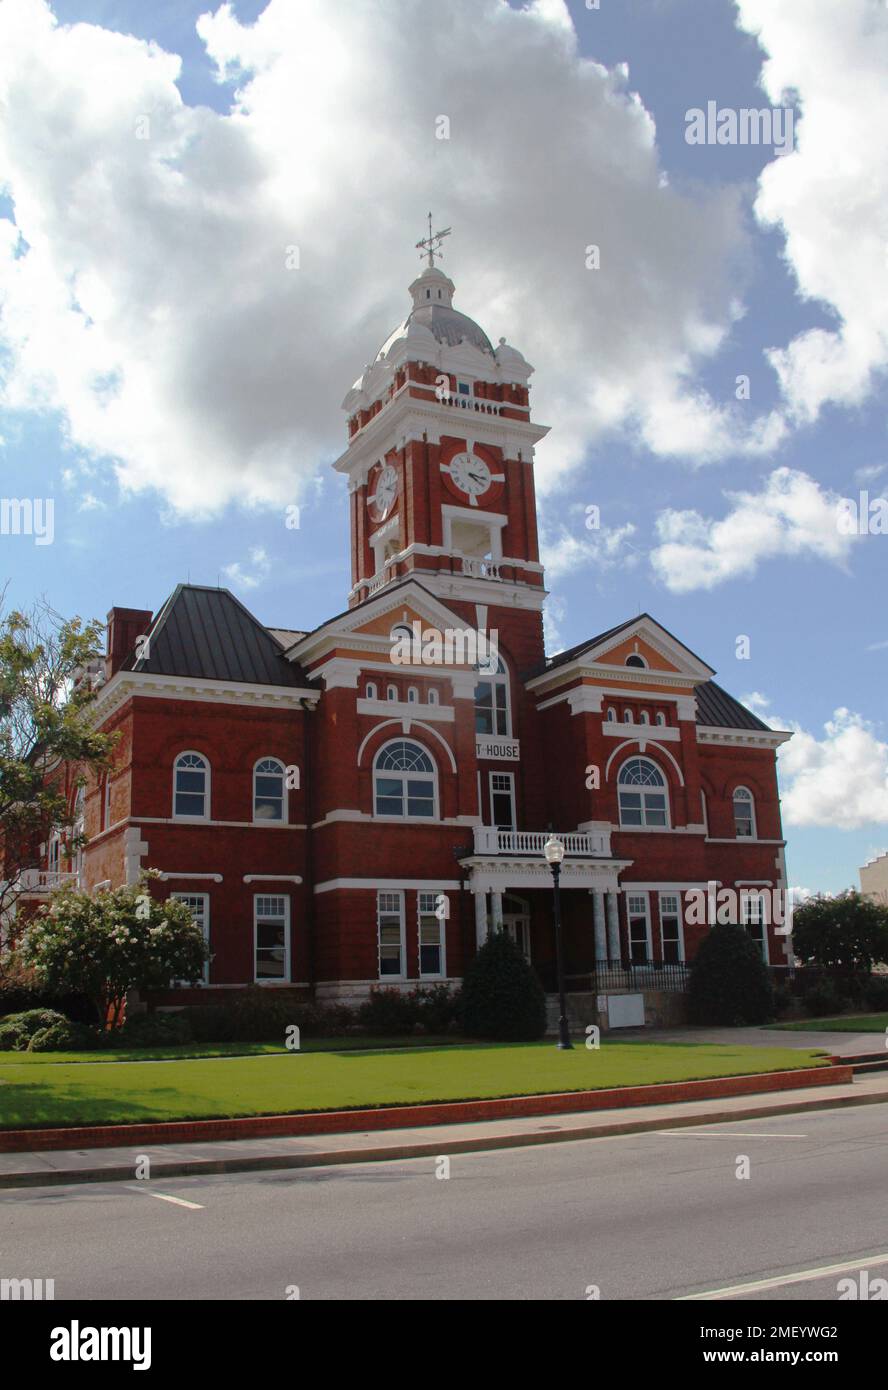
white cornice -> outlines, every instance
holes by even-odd
[[[427,401],[407,395],[403,388],[364,427],[351,437],[348,447],[332,466],[339,472],[349,474],[366,465],[368,457],[374,460],[392,448],[403,448],[408,442],[425,439],[438,444],[443,436],[460,438],[469,433],[476,441],[502,449],[506,457],[517,457],[518,451],[529,451],[548,434],[550,427],[538,425],[531,421],[497,415],[461,411],[437,401]],[[521,409],[505,402],[502,408]]]
[[[243,705],[279,709],[299,708],[304,700],[315,706],[322,695],[318,689],[280,686],[265,686],[193,677],[155,675],[148,672],[118,671],[98,694],[91,709],[96,720],[105,720],[132,697]]]
[[[775,749],[793,737],[792,732],[736,729],[699,725],[697,729],[697,743],[713,745],[723,744],[752,747],[770,748]]]

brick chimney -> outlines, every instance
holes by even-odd
[[[112,607],[107,616],[106,675],[110,680],[133,650],[137,637],[149,631],[153,616],[151,611]]]

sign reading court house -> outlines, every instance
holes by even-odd
[[[520,756],[520,745],[518,741],[496,736],[492,737],[476,737],[476,757],[480,759],[511,760],[516,762]]]

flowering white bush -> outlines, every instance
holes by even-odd
[[[149,890],[160,874],[149,872],[135,885],[90,894],[67,887],[58,890],[27,927],[21,941],[20,955],[24,964],[32,968],[43,986],[60,992],[84,993],[94,1002],[101,1020],[113,1028],[119,1022],[128,989],[163,989],[174,979],[199,981],[208,954],[203,935],[186,904],[174,899],[163,901],[153,898]]]

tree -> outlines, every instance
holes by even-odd
[[[774,1016],[774,993],[769,971],[763,960],[759,949],[743,926],[732,925],[715,925],[702,942],[692,964],[688,995],[688,1012],[691,1023],[733,1026],[758,1024],[768,1021]]]
[[[820,895],[808,900],[795,910],[793,918],[792,945],[797,957],[807,963],[853,971],[870,971],[874,964],[888,962],[888,908],[862,896],[858,891],[850,890],[835,897]]]
[[[81,843],[74,833],[76,813],[65,777],[66,766],[76,767],[75,786],[85,786],[88,773],[97,774],[108,767],[116,736],[97,732],[91,717],[96,690],[90,674],[100,664],[102,628],[98,622],[83,624],[79,618],[64,620],[43,601],[28,614],[15,611],[0,615],[0,849],[3,867],[0,882],[0,921],[10,918],[10,911],[23,890],[22,873],[36,862],[38,843],[47,841],[53,829],[67,831],[67,850],[72,853]]]
[[[510,1041],[530,1041],[542,1037],[546,1028],[546,1007],[545,996],[541,983],[518,947],[505,932],[497,932],[490,936],[466,970],[463,988],[463,1028],[468,1036]]]
[[[186,904],[172,898],[162,902],[149,894],[150,883],[160,878],[157,871],[149,871],[134,885],[89,894],[68,886],[58,890],[24,929],[20,950],[21,957],[47,989],[83,993],[93,1001],[101,1021],[115,1028],[120,1020],[128,989],[160,989],[168,987],[172,979],[199,980],[208,954],[203,935]]]

